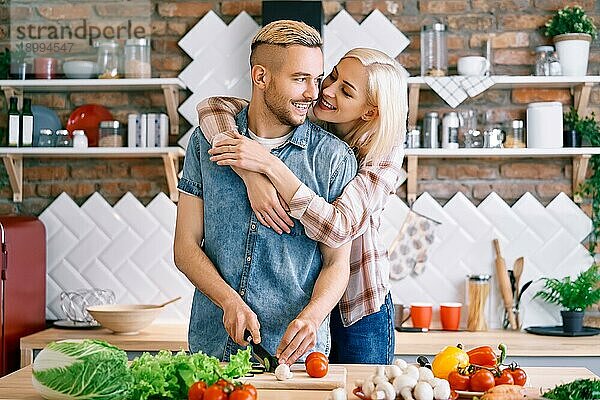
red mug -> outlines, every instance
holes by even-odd
[[[431,323],[433,305],[430,303],[411,303],[410,307],[410,315],[414,328],[426,328],[428,329]]]
[[[58,61],[56,58],[44,57],[38,57],[34,59],[34,67],[35,77],[38,79],[52,79],[56,78],[58,71]]]
[[[442,326],[443,330],[456,331],[459,329],[461,309],[463,303],[440,303],[440,319]]]

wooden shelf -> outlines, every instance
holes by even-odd
[[[418,158],[425,158],[530,158],[572,158],[573,167],[572,184],[573,193],[575,193],[579,186],[584,181],[587,168],[591,155],[596,155],[600,154],[600,148],[596,147],[582,147],[576,148],[539,149],[535,148],[509,149],[488,148],[468,149],[406,149],[405,154],[407,161],[407,170],[408,174],[407,189],[407,200],[410,205],[416,200],[418,188],[417,178],[418,174]],[[580,203],[582,200],[580,196],[574,195],[574,201]]]
[[[496,81],[494,85],[487,89],[488,90],[523,88],[554,89],[563,88],[570,89],[574,97],[574,104],[580,115],[586,115],[592,86],[600,83],[600,76],[583,76],[579,77],[567,76],[511,76],[500,75],[491,77]],[[431,90],[425,82],[424,77],[408,77],[409,97],[409,126],[415,126],[417,121],[419,93],[421,89]]]
[[[179,90],[187,88],[179,78],[150,78],[146,79],[62,79],[40,80],[0,80],[0,87],[3,91],[7,100],[11,97],[18,97],[21,104],[24,92],[73,92],[96,91],[131,91],[154,90],[162,90],[165,98],[165,103],[170,123],[170,134],[176,136],[179,134],[179,115],[177,109],[179,105]]]
[[[171,200],[178,201],[177,178],[178,160],[186,154],[181,147],[149,148],[128,148],[122,147],[118,148],[98,147],[82,149],[64,148],[20,148],[0,147],[0,155],[6,168],[13,193],[13,202],[22,202],[23,182],[23,158],[162,158],[165,170],[165,174]]]

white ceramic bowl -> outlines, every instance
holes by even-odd
[[[62,67],[63,71],[67,78],[74,79],[86,79],[90,78],[95,77],[96,73],[96,63],[91,61],[68,61],[64,62]]]
[[[154,305],[140,304],[106,304],[89,307],[87,309],[90,315],[104,327],[112,331],[116,334],[137,334],[141,330],[150,325],[158,315],[165,308]]]

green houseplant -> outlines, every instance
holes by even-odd
[[[567,7],[557,10],[553,17],[547,21],[543,29],[546,36],[553,38],[561,64],[563,75],[576,76],[583,76],[587,74],[587,66],[589,54],[589,48],[591,41],[597,36],[597,31],[593,22],[586,14],[585,10],[579,6]]]
[[[568,276],[561,279],[551,278],[541,278],[544,283],[544,287],[535,294],[534,298],[540,298],[551,304],[556,304],[562,307],[561,314],[563,321],[563,330],[570,333],[574,332],[578,332],[582,330],[584,312],[586,308],[600,302],[600,270],[598,264],[593,264],[590,268],[578,274],[577,278],[573,280]]]

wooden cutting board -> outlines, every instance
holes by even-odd
[[[327,375],[321,378],[313,378],[308,375],[303,364],[296,364],[291,366],[291,370],[294,375],[291,379],[280,381],[275,378],[274,373],[270,373],[258,374],[251,377],[240,378],[239,380],[245,382],[253,384],[257,389],[274,389],[293,390],[297,389],[320,390],[332,390],[339,387],[345,387],[346,383],[347,371],[345,367],[338,365],[330,365],[329,370]]]

